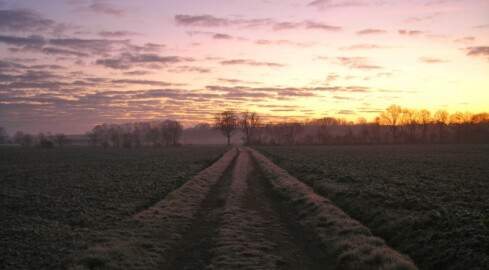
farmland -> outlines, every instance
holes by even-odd
[[[72,252],[93,245],[98,233],[117,226],[123,220],[163,199],[169,192],[179,187],[190,177],[216,161],[228,148],[213,146],[197,146],[174,148],[136,148],[132,149],[114,148],[106,148],[70,147],[53,149],[26,148],[0,148],[0,208],[1,214],[0,225],[2,229],[0,233],[0,269],[33,269],[59,267]]]
[[[333,146],[311,147],[286,146],[282,147],[258,147],[256,148],[277,164],[343,209],[348,214],[370,228],[375,235],[383,238],[390,246],[403,253],[409,255],[421,269],[489,269],[489,145],[425,145],[393,146]]]

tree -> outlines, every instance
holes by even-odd
[[[48,134],[47,136],[42,132],[41,131],[38,135],[37,139],[38,141],[38,145],[43,148],[47,148],[49,149],[54,147],[54,145],[53,141],[50,140],[51,134]]]
[[[214,118],[214,128],[218,129],[227,139],[228,145],[230,145],[230,139],[236,132],[239,124],[237,116],[235,112],[231,110],[230,110],[225,111],[220,113],[217,113]]]
[[[183,127],[178,121],[172,120],[165,120],[162,124],[162,134],[163,142],[164,142],[166,146],[174,146],[178,145],[178,141],[181,136],[183,131]]]
[[[426,141],[426,135],[428,127],[431,123],[432,121],[431,112],[425,109],[421,109],[423,110],[420,110],[418,116],[418,121],[416,121],[420,124],[422,137],[422,142],[425,143]]]
[[[445,110],[439,110],[435,112],[434,116],[434,120],[436,123],[438,130],[439,139],[439,143],[442,143],[443,141],[443,130],[447,124],[448,126],[450,122],[449,119],[449,115],[447,111]]]
[[[241,114],[241,118],[239,121],[240,127],[244,135],[245,145],[250,145],[253,143],[256,129],[261,125],[261,121],[257,113],[253,112],[246,111]]]
[[[385,111],[381,113],[380,117],[381,123],[389,126],[391,130],[393,138],[394,143],[397,143],[397,135],[398,127],[401,123],[402,112],[403,112],[402,108],[399,105],[391,104]]]
[[[59,133],[55,135],[55,140],[59,147],[63,147],[64,144],[66,140],[66,135],[64,134]]]
[[[0,127],[0,144],[2,144],[7,143],[9,135],[8,137],[8,134],[6,128],[2,127]]]
[[[412,143],[416,141],[415,130],[416,132],[418,113],[419,115],[419,111],[411,109],[405,108],[404,107],[402,114],[402,125],[406,127],[407,127],[408,131],[406,136],[407,138],[407,142]]]
[[[471,122],[472,114],[468,112],[463,113],[461,112],[456,112],[450,116],[450,121],[452,124],[455,131],[456,138],[455,136],[455,138],[458,143],[462,142],[466,142],[468,133],[468,126]]]
[[[303,130],[303,129],[302,125],[298,122],[292,121],[294,122],[286,122],[288,121],[277,124],[277,126],[281,135],[283,143],[287,145],[294,145],[296,140],[297,135]]]

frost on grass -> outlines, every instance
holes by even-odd
[[[245,194],[248,188],[246,181],[251,167],[252,167],[249,155],[240,149],[241,154],[238,157],[235,169],[232,176],[232,181],[228,198],[224,207],[221,224],[220,224],[216,241],[216,246],[213,251],[214,255],[212,262],[206,269],[275,269],[278,257],[269,253],[274,249],[275,244],[269,241],[265,235],[265,227],[269,226],[258,213],[243,208]]]
[[[211,187],[215,184],[230,164],[237,153],[236,149],[231,149],[221,159],[186,182],[183,186],[169,194],[166,198],[153,206],[135,215],[124,223],[119,229],[104,232],[99,235],[101,243],[77,254],[71,269],[155,269],[164,264],[169,252],[175,244],[179,242],[192,223],[197,212]]]
[[[255,150],[250,150],[262,170],[267,176],[271,183],[274,190],[278,192],[281,197],[292,204],[298,213],[302,225],[311,230],[318,240],[319,244],[336,261],[335,269],[341,269],[418,269],[409,258],[388,247],[382,239],[373,236],[368,228],[351,218],[327,199],[314,193],[312,189],[295,178],[266,158]]]

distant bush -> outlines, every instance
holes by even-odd
[[[54,143],[52,141],[45,139],[44,139],[40,141],[39,145],[41,148],[45,148],[50,149],[54,147]]]

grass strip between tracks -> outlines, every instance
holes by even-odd
[[[70,269],[155,269],[167,263],[169,253],[175,244],[177,244],[191,225],[197,212],[211,187],[215,184],[236,156],[238,150],[234,148],[212,165],[190,179],[183,186],[169,194],[166,198],[153,206],[135,215],[115,229],[101,233],[100,238],[100,243],[77,254],[68,264]]]
[[[331,201],[319,195],[315,194],[311,188],[304,184],[255,150],[251,149],[252,154],[262,171],[268,178],[273,188],[284,200],[292,205],[298,213],[300,222],[317,237],[320,246],[324,247],[331,257],[335,258],[336,269],[392,269],[403,270],[418,269],[410,258],[388,247],[383,240],[372,235],[369,229],[357,221],[352,219],[340,209],[331,203]]]

